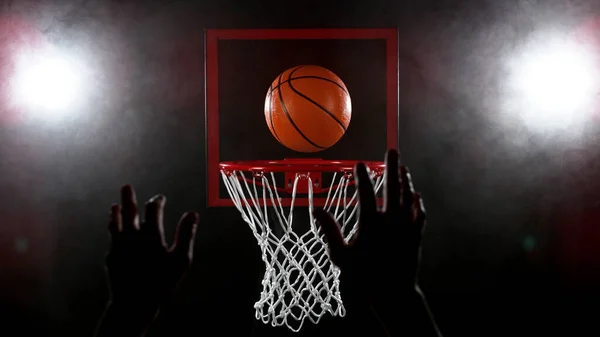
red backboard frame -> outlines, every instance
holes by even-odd
[[[207,202],[209,207],[225,206],[230,207],[234,206],[232,200],[220,196],[219,189],[221,177],[219,167],[219,127],[207,127],[211,125],[218,125],[219,121],[218,92],[218,40],[251,40],[338,39],[386,40],[386,94],[387,100],[386,113],[387,121],[387,148],[398,148],[399,83],[398,62],[398,28],[339,28],[334,29],[207,29],[205,37],[205,72],[206,80],[205,87],[206,147],[207,177]],[[323,206],[325,198],[315,198],[314,203],[316,207]],[[295,205],[300,206],[308,206],[306,199],[297,199]],[[289,206],[291,199],[282,200],[284,206]]]

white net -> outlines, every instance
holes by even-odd
[[[313,217],[313,182],[308,174],[295,174],[291,196],[291,205],[284,207],[277,186],[274,173],[265,174],[253,172],[233,171],[221,171],[222,178],[233,203],[251,229],[259,244],[266,269],[262,282],[262,291],[259,300],[254,304],[256,319],[273,326],[287,326],[291,331],[299,332],[306,318],[316,325],[322,316],[327,312],[334,316],[345,316],[345,311],[339,289],[339,280],[340,270],[330,263],[328,251],[324,238]],[[328,190],[324,208],[331,213],[342,227],[346,241],[356,232],[358,220],[357,213],[357,192],[351,188],[352,176],[346,173],[334,173]],[[298,183],[302,178],[308,180],[309,228],[305,233],[296,233],[292,227],[295,200]],[[383,176],[372,173],[375,191],[379,192],[383,183]],[[268,215],[275,213],[274,218]]]

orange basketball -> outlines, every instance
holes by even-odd
[[[295,151],[308,153],[322,151],[332,146],[342,138],[351,120],[351,100],[347,88],[340,78],[332,72],[322,67],[311,65],[305,65],[288,69],[279,75],[272,83],[266,96],[264,111],[267,124],[274,137],[283,145]]]

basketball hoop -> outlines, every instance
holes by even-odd
[[[344,317],[345,311],[339,289],[340,270],[331,264],[324,236],[316,224],[313,213],[316,202],[333,215],[340,225],[344,237],[347,242],[358,229],[357,192],[354,186],[353,168],[358,161],[339,161],[316,159],[286,159],[271,161],[251,161],[221,162],[219,166],[224,184],[235,206],[251,229],[258,242],[266,269],[262,282],[262,291],[259,300],[254,304],[256,319],[273,326],[285,326],[296,332],[301,329],[306,318],[316,325],[325,313]],[[309,223],[307,233],[297,233],[296,226],[292,227],[294,206],[298,206],[303,199],[307,200]],[[376,194],[380,191],[383,184],[385,166],[383,162],[364,162],[369,169]],[[323,173],[331,177],[327,188],[323,186]],[[317,200],[314,195],[327,195]],[[274,212],[276,216],[271,219],[269,211]],[[282,173],[285,180],[281,183]],[[287,194],[290,198],[282,198]]]

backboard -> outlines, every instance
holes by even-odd
[[[208,206],[234,206],[221,179],[219,163],[225,161],[252,160],[279,160],[287,158],[320,158],[330,160],[353,160],[380,161],[386,149],[398,147],[398,48],[396,28],[388,29],[219,29],[207,30],[205,39],[206,47],[205,67],[206,81],[206,135],[207,193]],[[336,73],[344,82],[349,90],[352,102],[352,119],[346,133],[338,143],[325,151],[309,154],[297,153],[282,146],[271,134],[265,121],[263,111],[265,95],[272,81],[284,70],[303,64],[319,65]],[[323,200],[315,197],[314,206],[322,206]]]

